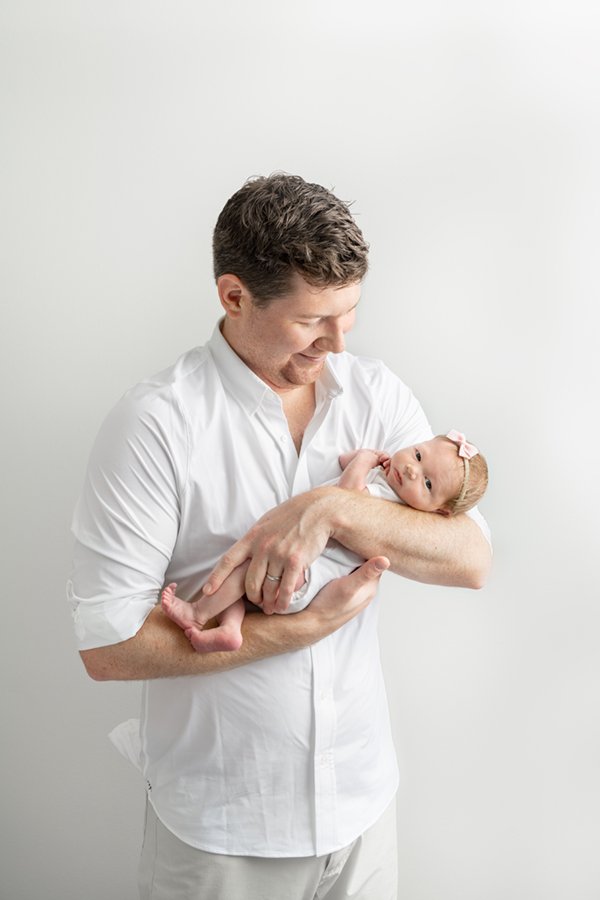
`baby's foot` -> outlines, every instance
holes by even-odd
[[[237,650],[242,646],[242,639],[241,627],[245,614],[245,605],[243,600],[239,599],[220,613],[217,617],[218,626],[202,630],[196,626],[192,626],[184,631],[194,650],[200,653],[223,651],[229,652]]]
[[[242,637],[239,631],[236,633],[222,627],[209,628],[205,630],[201,630],[198,626],[194,625],[185,630],[185,634],[196,652],[201,653],[238,650],[242,644]]]
[[[189,629],[192,625],[197,626],[197,621],[193,607],[190,603],[182,600],[176,596],[175,591],[177,586],[176,583],[170,583],[163,591],[161,597],[161,606],[166,615],[181,628],[184,630]]]

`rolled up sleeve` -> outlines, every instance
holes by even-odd
[[[178,534],[181,495],[185,485],[186,458],[188,442],[186,424],[177,404],[168,391],[150,394],[139,386],[123,398],[104,423],[92,452],[82,492],[73,517],[72,530],[75,540],[72,572],[67,584],[67,598],[71,608],[79,650],[85,650],[120,642],[135,636],[157,601]]]

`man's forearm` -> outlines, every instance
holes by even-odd
[[[332,535],[339,543],[365,558],[379,552],[390,559],[392,571],[405,577],[427,583],[474,588],[482,587],[488,575],[491,562],[490,548],[479,527],[466,515],[449,518],[418,511],[403,505],[333,488],[326,488],[327,494],[322,497],[323,513],[331,523]]]
[[[160,607],[155,607],[138,633],[132,638],[117,644],[80,652],[89,675],[95,680],[141,680],[212,673],[234,668],[266,657],[299,649],[318,639],[317,623],[314,617],[295,616],[297,627],[291,628],[287,617],[269,617],[258,614],[247,614],[242,625],[243,646],[237,651],[200,654],[193,649],[181,629],[167,618]]]
[[[380,576],[389,564],[387,560],[379,558],[366,563],[350,575],[330,583],[314,599],[309,608],[297,614],[285,616],[267,616],[260,613],[246,615],[242,625],[243,643],[240,650],[200,654],[193,649],[181,629],[167,617],[158,605],[152,610],[139,632],[132,638],[114,645],[81,651],[81,656],[88,673],[94,680],[141,680],[215,673],[238,667],[254,661],[304,648],[334,632],[365,608],[375,595]]]
[[[371,497],[364,494],[330,486],[317,488],[294,497],[269,511],[223,555],[208,577],[203,591],[213,594],[236,567],[250,558],[245,584],[247,597],[270,613],[279,603],[281,609],[287,608],[299,576],[325,549],[328,539],[332,538],[365,559],[381,554],[390,560],[393,571],[407,578],[427,583],[474,588],[483,587],[492,562],[490,547],[476,523],[464,515],[451,518],[418,511],[394,502]],[[274,582],[266,578],[268,573],[282,577]]]

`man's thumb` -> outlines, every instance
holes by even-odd
[[[375,579],[380,577],[382,573],[390,567],[390,563],[389,559],[383,556],[377,556],[366,561],[361,568],[364,575],[369,579]]]

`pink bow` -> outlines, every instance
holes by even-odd
[[[478,449],[474,445],[467,442],[465,435],[453,429],[447,433],[446,437],[458,445],[458,455],[463,458],[470,459],[479,453]]]

